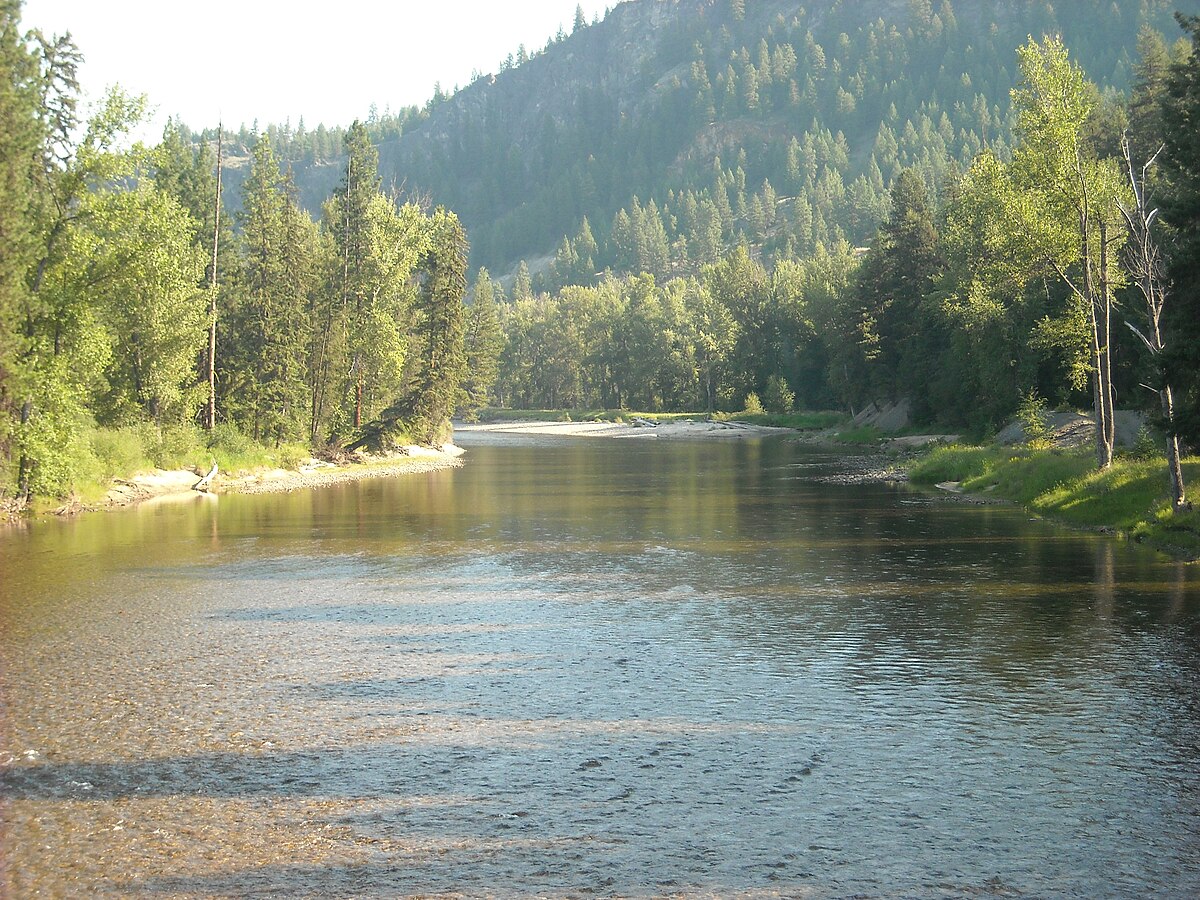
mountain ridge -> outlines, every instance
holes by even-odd
[[[614,216],[653,200],[672,260],[653,274],[668,275],[712,260],[693,251],[697,223],[684,207],[711,203],[721,219],[720,243],[727,249],[744,239],[768,255],[811,250],[817,243],[869,241],[883,214],[888,186],[901,168],[916,167],[935,192],[985,145],[1004,149],[1011,128],[1008,93],[1015,79],[1015,49],[1029,35],[1061,33],[1079,63],[1103,90],[1127,85],[1139,26],[1149,23],[1173,41],[1172,6],[1200,13],[1200,2],[1078,0],[1068,5],[1028,0],[985,0],[979,3],[920,0],[819,0],[803,4],[789,0],[625,0],[599,22],[578,29],[517,65],[486,76],[429,106],[379,143],[382,181],[398,190],[456,210],[473,240],[473,264],[512,274],[520,260],[553,258],[587,218],[599,244],[595,269],[629,270],[632,261],[613,244]],[[340,177],[337,159],[305,165],[287,148],[303,197],[320,196]],[[753,221],[754,198],[762,208],[774,192],[783,221]],[[563,283],[562,273],[549,272],[543,286]],[[796,198],[792,209],[778,203],[778,198]]]

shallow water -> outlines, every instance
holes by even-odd
[[[726,444],[584,440],[470,449],[465,469],[283,495],[196,500],[48,523],[0,538],[0,643],[5,705],[0,751],[7,894],[241,896],[288,890],[302,895],[1129,896],[1200,895],[1200,571],[1105,538],[1060,531],[1012,509],[959,506],[895,487],[839,487],[813,481],[834,462],[783,440]]]

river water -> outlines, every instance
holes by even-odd
[[[588,440],[470,447],[464,469],[280,495],[204,498],[46,523],[0,537],[4,887],[8,896],[250,896],[287,891],[304,896],[1200,896],[1200,571],[1110,539],[1060,530],[1010,508],[951,504],[897,486],[834,486],[819,481],[837,462],[782,439],[731,444]]]

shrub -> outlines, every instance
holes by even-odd
[[[743,413],[746,415],[764,415],[765,411],[758,394],[754,392],[750,392],[746,396],[744,403]]]
[[[1047,421],[1045,401],[1037,396],[1036,391],[1031,390],[1028,394],[1024,395],[1017,411],[1017,418],[1022,424],[1026,437],[1026,442],[1031,448],[1044,449],[1050,445],[1050,428]]]
[[[97,462],[99,477],[106,480],[121,476],[131,475],[145,469],[153,467],[153,460],[144,443],[145,433],[135,425],[111,429],[94,428],[90,436],[90,445]]]
[[[786,380],[773,375],[769,379],[764,393],[763,404],[769,412],[784,415],[793,412],[795,401],[795,394],[789,387]]]

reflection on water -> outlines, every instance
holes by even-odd
[[[461,470],[277,496],[233,497],[48,523],[0,540],[0,610],[5,718],[0,746],[7,894],[245,895],[283,889],[325,895],[421,895],[1182,896],[1200,893],[1200,572],[1110,540],[1058,531],[1011,509],[946,505],[897,488],[830,486],[813,481],[831,462],[785,442],[648,445],[598,441],[536,447],[476,447]]]

